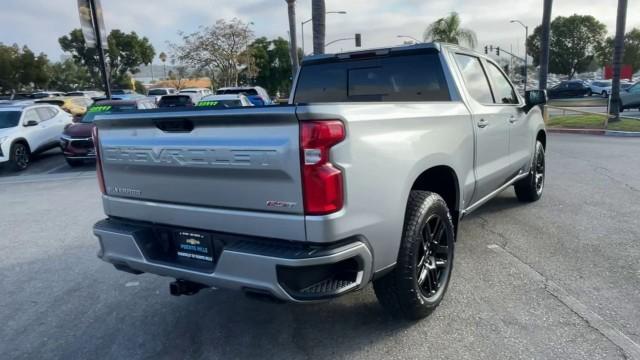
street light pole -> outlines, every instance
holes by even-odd
[[[525,74],[524,77],[525,77],[524,82],[524,91],[526,92],[527,87],[528,75],[528,61],[527,56],[528,58],[527,51],[528,27],[527,25],[526,25],[522,22],[518,20],[511,20],[510,23],[517,23],[524,27],[525,31],[525,41],[524,50],[525,54],[524,59]]]
[[[302,39],[301,43],[303,52],[303,55],[305,55],[304,34],[304,25],[312,21],[312,18],[309,19],[301,22],[301,33]],[[347,12],[345,11],[327,11],[326,14],[347,14]]]
[[[414,37],[406,35],[398,35],[395,37],[400,38],[408,38],[416,42],[417,43],[421,43],[421,41],[420,41]]]

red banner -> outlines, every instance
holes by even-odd
[[[621,79],[625,79],[632,80],[633,72],[632,66],[627,64],[625,64],[621,66]],[[604,69],[604,79],[611,79],[613,75],[613,69],[612,65],[606,65]]]

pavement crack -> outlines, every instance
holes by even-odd
[[[489,232],[497,236],[502,240],[502,244],[500,244],[501,247],[506,249],[507,248],[510,241],[510,239],[505,235],[499,231],[496,230],[489,226],[490,225],[489,221],[485,218],[479,215],[475,215],[480,221],[480,227],[484,230]]]
[[[517,268],[542,285],[543,289],[549,294],[574,313],[591,328],[600,333],[613,344],[618,348],[625,358],[635,359],[640,360],[640,345],[635,342],[621,331],[604,319],[599,315],[591,310],[584,304],[572,296],[565,290],[556,283],[548,278],[518,257],[504,248],[495,244],[491,244],[488,248],[503,256]]]
[[[606,168],[602,167],[595,167],[594,170],[595,172],[608,178],[612,180],[617,183],[622,185],[631,191],[640,193],[640,189],[636,188],[633,186],[623,181],[618,179],[612,175],[610,174],[610,170]]]

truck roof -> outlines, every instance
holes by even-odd
[[[390,53],[394,53],[406,51],[433,50],[440,51],[444,48],[458,49],[467,52],[472,52],[481,57],[485,57],[486,56],[472,49],[466,48],[457,44],[444,43],[440,42],[429,42],[410,45],[403,45],[387,47],[374,48],[362,50],[329,54],[315,55],[308,56],[303,59],[302,63],[321,62],[333,59],[343,59],[363,57],[369,57],[366,55],[386,55]]]

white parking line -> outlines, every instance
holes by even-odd
[[[56,167],[46,172],[46,174],[51,174],[61,169],[70,166],[67,164],[63,164],[61,165]]]
[[[556,283],[546,278],[529,265],[525,263],[502,247],[498,245],[492,244],[487,247],[505,258],[520,270],[544,286],[545,290],[583,319],[592,327],[597,330],[608,339],[626,353],[628,358],[640,360],[640,345],[635,342],[615,327],[609,322],[605,320],[567,292]]]

